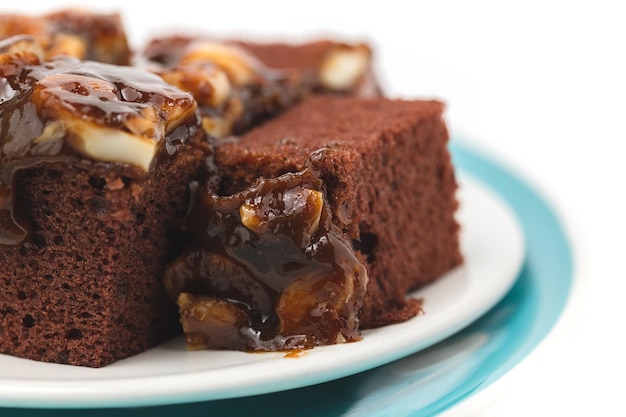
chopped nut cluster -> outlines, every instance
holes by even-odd
[[[177,300],[188,344],[194,349],[200,348],[252,350],[269,350],[301,348],[359,340],[358,311],[362,304],[368,279],[364,266],[357,260],[350,247],[331,230],[330,213],[320,189],[321,182],[308,170],[295,174],[286,174],[276,179],[262,180],[249,189],[227,197],[220,197],[207,190],[202,192],[190,218],[190,228],[194,236],[192,244],[167,270],[164,282],[171,298]]]
[[[203,126],[208,135],[215,138],[225,138],[251,127],[254,122],[290,105],[296,97],[291,98],[292,90],[298,88],[298,81],[293,74],[268,69],[253,56],[238,46],[230,43],[189,37],[166,37],[152,40],[138,60],[138,64],[145,67],[158,74],[169,83],[193,94],[198,103],[203,119]]]
[[[158,76],[143,69],[79,60],[65,55],[46,61],[42,44],[31,36],[21,35],[0,41],[0,124],[2,131],[0,137],[0,193],[5,195],[0,201],[0,244],[15,244],[23,241],[29,227],[17,220],[14,211],[13,178],[16,171],[42,162],[88,160],[99,162],[121,163],[136,168],[139,173],[149,172],[157,159],[173,153],[175,148],[169,143],[192,135],[172,135],[179,127],[186,132],[194,132],[200,129],[196,102],[191,94],[168,84]]]
[[[18,107],[23,105],[18,96],[29,95],[34,110],[26,109],[41,127],[32,132],[16,129],[14,134],[3,139],[5,146],[11,147],[13,142],[32,146],[30,153],[34,155],[58,155],[64,143],[77,152],[95,160],[127,163],[148,171],[167,134],[193,116],[196,106],[192,96],[167,85],[151,74],[138,69],[108,66],[92,62],[82,62],[69,59],[58,59],[45,65],[27,64],[20,69],[15,65],[11,71],[28,75],[29,85],[21,84],[21,89],[13,100],[6,102],[9,107],[14,101]],[[13,119],[7,119],[7,123],[11,124]]]
[[[41,46],[44,53],[43,58],[49,60],[62,56],[68,56],[113,64],[126,65],[130,63],[130,50],[120,16],[116,14],[96,14],[81,10],[65,10],[40,16],[10,15],[0,15],[0,40],[19,35],[29,35]]]

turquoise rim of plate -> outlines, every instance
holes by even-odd
[[[158,416],[211,414],[217,416],[277,416],[297,414],[301,417],[350,415],[371,417],[392,415],[411,416],[434,416],[459,404],[469,397],[491,385],[527,357],[550,332],[563,312],[573,286],[574,272],[573,252],[562,224],[552,207],[539,193],[510,171],[473,148],[468,142],[456,139],[451,141],[450,147],[455,165],[459,170],[472,176],[489,186],[509,204],[519,218],[526,240],[526,257],[518,278],[512,289],[493,309],[462,331],[432,347],[395,362],[354,375],[314,386],[250,397],[162,406],[118,409],[92,409],[87,412],[93,416]],[[0,408],[1,416],[79,416],[88,411],[78,409],[61,410]]]

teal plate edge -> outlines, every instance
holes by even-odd
[[[368,416],[434,416],[459,404],[469,397],[491,385],[527,357],[550,332],[563,312],[573,285],[574,273],[573,253],[562,224],[552,207],[539,193],[509,170],[472,147],[469,143],[455,138],[449,143],[456,169],[472,176],[490,187],[508,203],[520,220],[526,241],[526,256],[517,281],[508,294],[486,314],[459,333],[427,349],[386,365],[351,376],[309,387],[250,397],[149,407],[98,409],[32,409],[0,408],[0,416],[26,417],[31,416],[141,416],[204,415],[237,417],[254,415],[258,417],[297,415],[301,417]]]

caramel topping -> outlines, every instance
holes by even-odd
[[[31,35],[41,46],[47,60],[60,56],[69,56],[81,59],[92,60],[121,65],[129,65],[130,57],[130,51],[120,16],[116,14],[99,14],[77,9],[70,9],[40,16],[30,16],[14,14],[6,15],[0,15],[0,40],[19,35]]]
[[[290,173],[274,179],[262,179],[249,189],[230,196],[219,196],[206,189],[202,190],[188,221],[188,227],[193,237],[187,249],[167,270],[164,282],[170,297],[178,302],[189,347],[193,349],[205,348],[249,350],[275,350],[312,347],[318,345],[360,340],[357,314],[362,304],[367,282],[367,272],[352,251],[332,229],[330,211],[324,201],[321,182],[309,170],[298,173]]]
[[[157,38],[151,42],[139,58],[139,64],[158,74],[169,83],[193,94],[197,101],[203,117],[203,126],[210,136],[221,139],[240,133],[262,120],[289,106],[310,90],[309,86],[304,84],[300,75],[293,71],[281,71],[268,68],[244,49],[231,43],[191,37],[174,37]]]
[[[16,171],[44,162],[88,160],[99,162],[122,163],[136,167],[141,172],[148,172],[159,157],[175,152],[181,140],[192,135],[199,125],[191,122],[195,119],[196,103],[191,95],[165,83],[160,77],[141,69],[116,66],[64,57],[46,62],[40,61],[36,42],[29,42],[27,37],[17,37],[0,42],[0,196],[0,244],[17,244],[25,237],[25,227],[13,215],[13,178]],[[187,132],[174,132],[179,127]]]

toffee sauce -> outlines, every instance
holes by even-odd
[[[310,348],[315,346],[360,340],[357,314],[362,304],[368,279],[366,271],[347,244],[333,231],[330,211],[323,198],[321,181],[309,169],[296,173],[289,173],[273,179],[262,179],[249,189],[229,196],[219,196],[208,188],[201,189],[187,224],[193,240],[184,252],[167,270],[164,281],[169,296],[179,304],[182,322],[190,349],[232,349],[248,351],[266,351]]]
[[[17,171],[45,163],[61,162],[70,164],[78,161],[115,164],[115,161],[99,161],[82,153],[81,144],[89,138],[75,138],[71,133],[46,135],[45,129],[58,118],[60,112],[69,112],[84,121],[109,128],[127,130],[125,123],[146,109],[155,111],[157,118],[155,125],[148,128],[141,136],[159,142],[159,149],[153,160],[152,165],[176,152],[188,138],[193,136],[200,128],[199,117],[197,123],[184,123],[174,127],[171,132],[165,132],[157,124],[162,125],[167,118],[166,112],[174,108],[195,109],[196,104],[191,94],[179,90],[165,83],[160,77],[143,70],[63,57],[44,62],[33,52],[7,53],[12,43],[23,41],[28,37],[20,36],[0,42],[0,245],[17,245],[28,239],[30,225],[16,206],[14,178]],[[43,102],[35,92],[43,88],[53,91]]]

